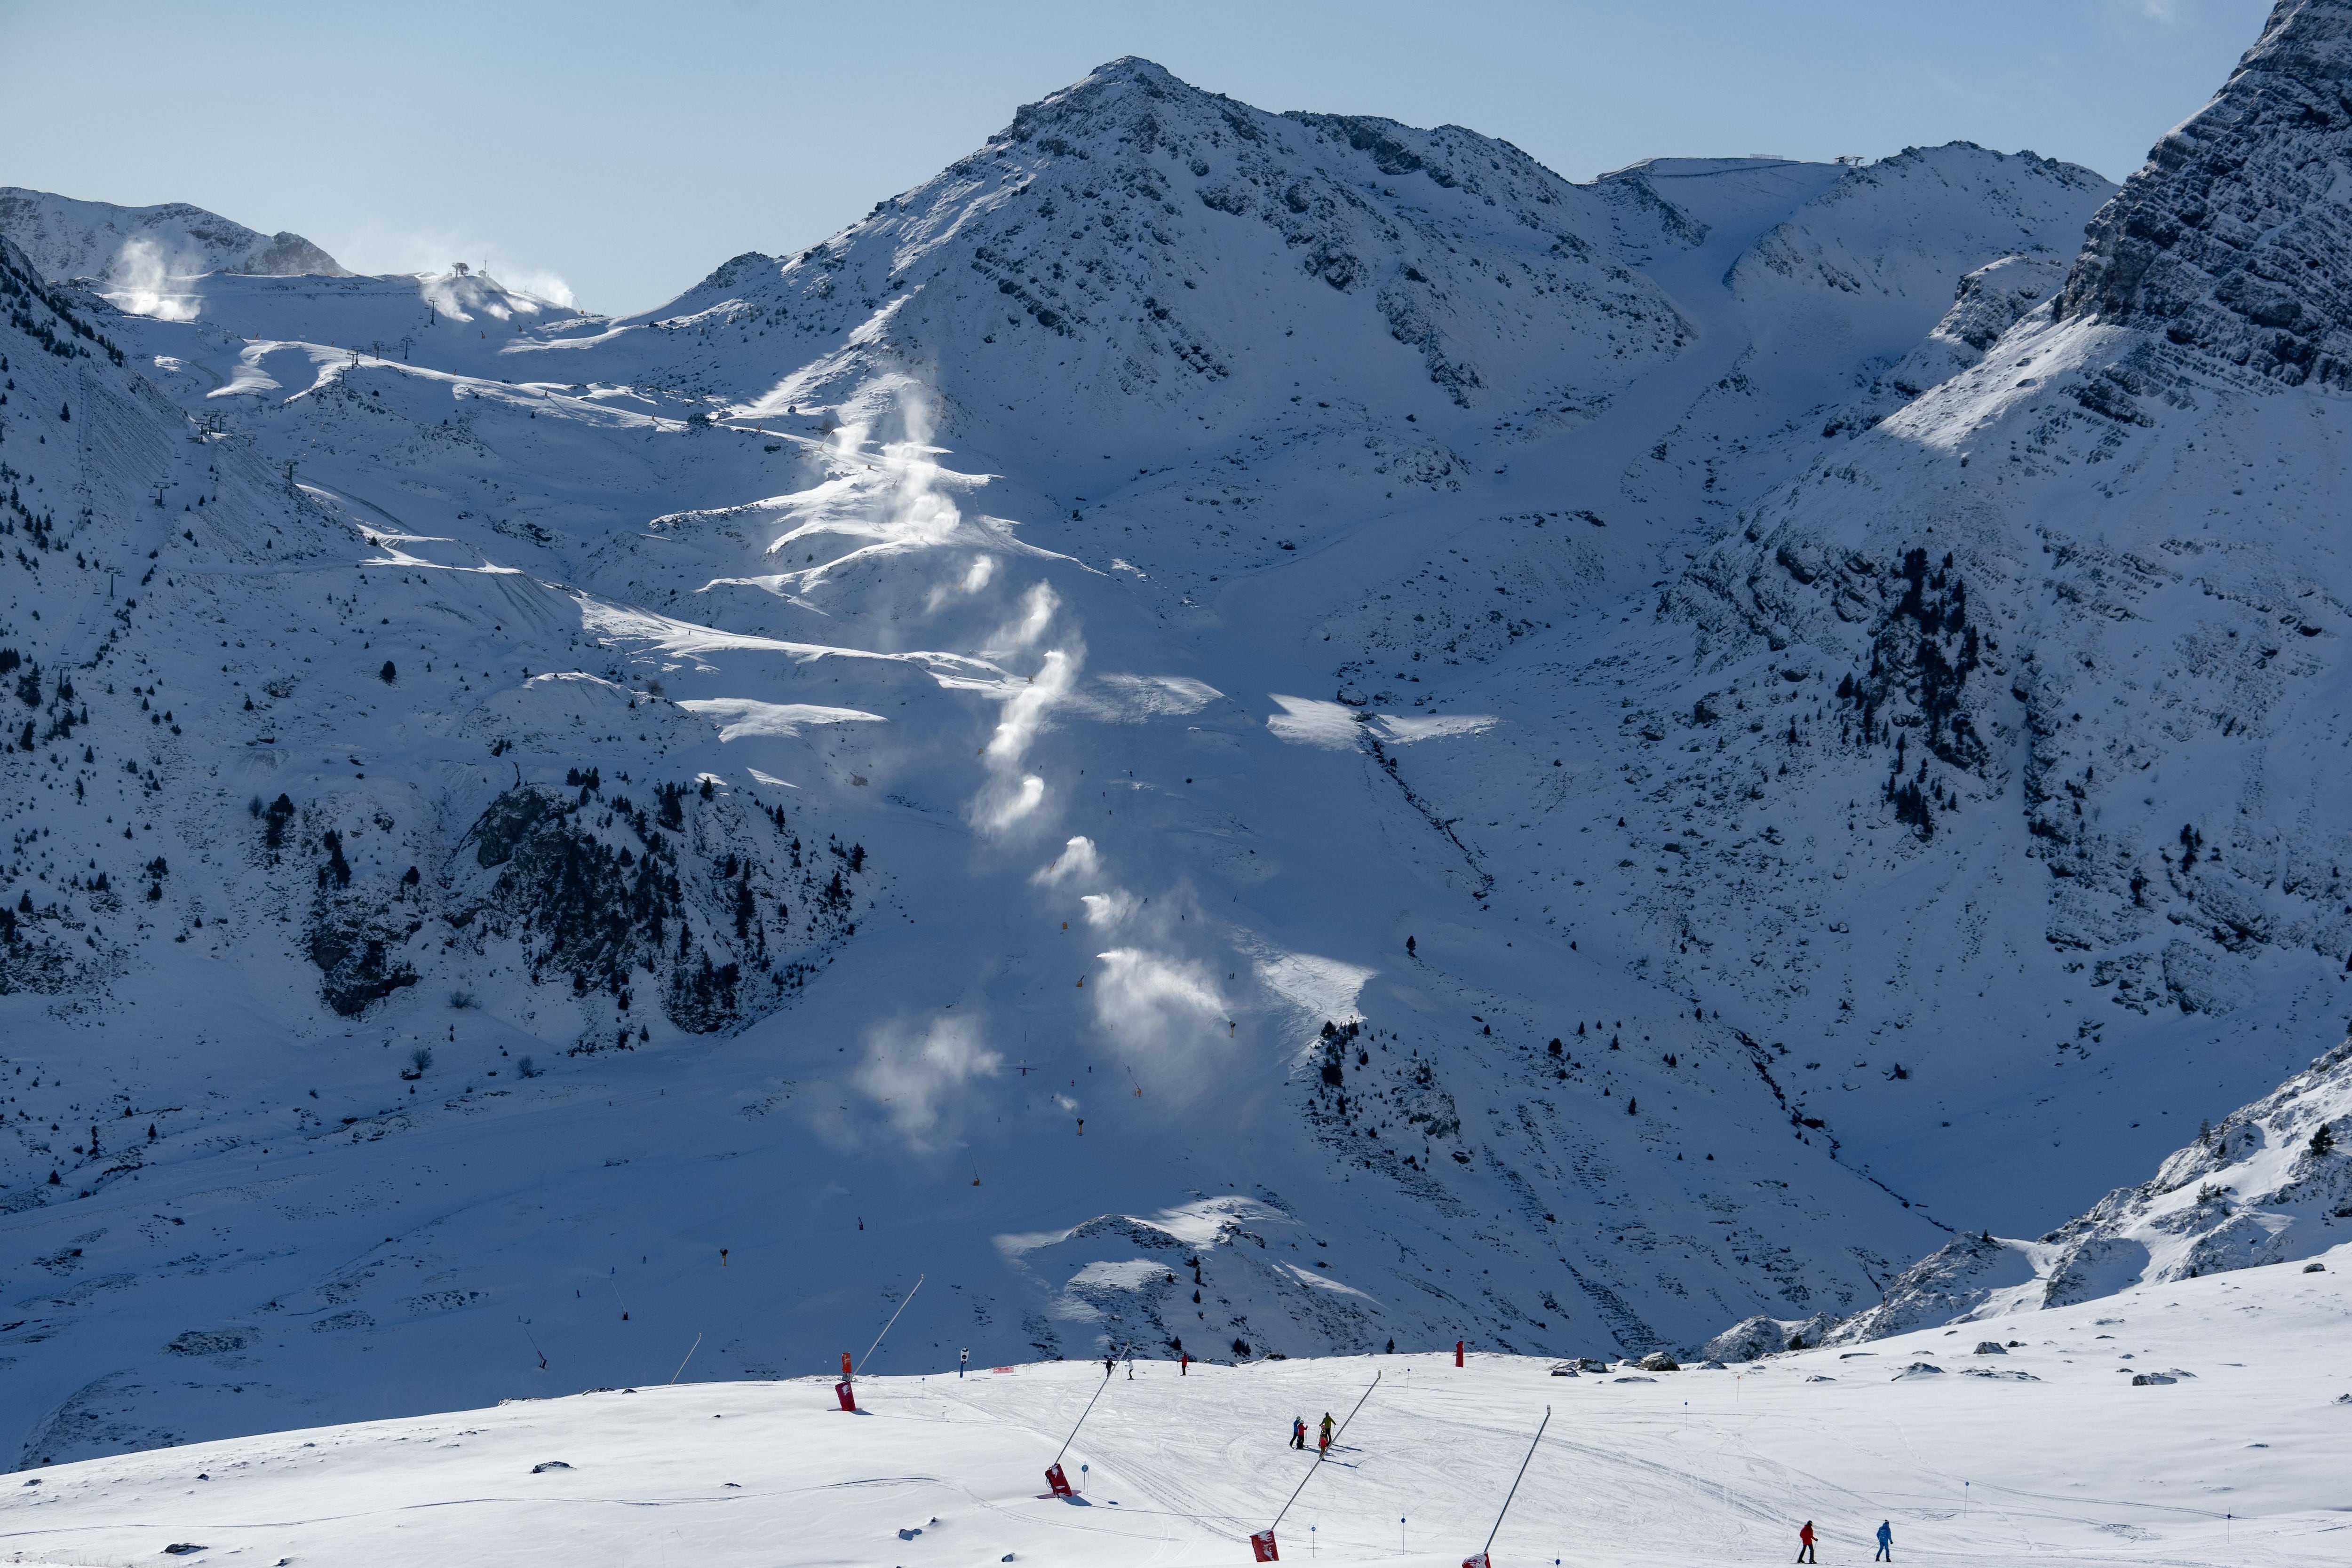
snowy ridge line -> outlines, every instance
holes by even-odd
[[[2321,1232],[2352,1212],[2352,1156],[2337,1151],[2338,1135],[2352,1135],[2352,1040],[2347,1040],[2264,1099],[2237,1111],[2168,1159],[2151,1181],[2111,1192],[2088,1212],[2032,1242],[1964,1233],[1891,1281],[1878,1305],[1818,1329],[1814,1342],[1827,1346],[1864,1343],[1926,1324],[1965,1323],[2080,1303],[2124,1289],[2303,1260],[2333,1245]],[[1709,1343],[1706,1353],[1732,1360],[1769,1352],[1773,1333],[1796,1326],[1761,1318],[1744,1321]]]
[[[130,308],[151,311],[186,280],[215,272],[350,276],[332,257],[301,236],[288,232],[268,236],[199,207],[177,203],[139,207],[81,200],[16,187],[0,187],[0,234],[21,248],[50,281],[86,277],[116,285],[109,296]]]

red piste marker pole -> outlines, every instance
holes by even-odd
[[[842,1356],[841,1380],[836,1385],[836,1395],[840,1409],[845,1413],[856,1413],[857,1409],[855,1397],[852,1372],[852,1358],[850,1353],[843,1352]]]
[[[1462,1368],[1465,1364],[1465,1341],[1457,1340],[1454,1354],[1454,1363],[1457,1368]]]

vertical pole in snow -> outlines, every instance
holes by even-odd
[[[1454,1350],[1454,1361],[1457,1368],[1463,1367],[1465,1364],[1465,1341],[1458,1339]]]
[[[1544,1417],[1508,1492],[1496,1523],[1480,1552],[1473,1561],[1485,1565],[1493,1540],[1498,1532],[1508,1509],[1549,1422],[1551,1410],[1548,1405]]]

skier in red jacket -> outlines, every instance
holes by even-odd
[[[1812,1563],[1817,1562],[1815,1555],[1815,1533],[1812,1522],[1809,1520],[1803,1525],[1800,1532],[1801,1549],[1796,1560],[1799,1563]]]

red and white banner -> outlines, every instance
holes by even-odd
[[[857,1413],[853,1386],[848,1381],[837,1383],[835,1391],[841,1411],[851,1413]]]
[[[1255,1562],[1263,1563],[1278,1561],[1275,1532],[1270,1529],[1252,1534],[1250,1538]]]
[[[1072,1490],[1067,1481],[1062,1466],[1057,1462],[1045,1470],[1045,1477],[1053,1496],[1065,1498],[1072,1496]]]
[[[1492,1568],[1487,1552],[1482,1552],[1465,1560],[1461,1568]]]

